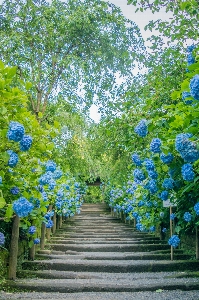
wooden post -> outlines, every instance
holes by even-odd
[[[52,228],[52,233],[54,234],[56,230],[56,212],[54,212],[53,218],[53,222],[54,224]]]
[[[29,250],[29,259],[33,261],[35,257],[35,246],[33,243],[33,245]]]
[[[11,240],[10,247],[9,264],[8,278],[11,280],[15,280],[16,278],[17,263],[18,247],[19,232],[19,228],[20,218],[16,215],[14,218],[13,222]]]
[[[49,241],[51,236],[51,228],[46,228],[46,237],[47,241]]]
[[[60,216],[60,228],[62,228],[63,223],[63,219],[61,214]]]
[[[198,231],[198,226],[196,226],[196,260],[198,260],[199,258],[199,244]]]
[[[42,222],[41,233],[40,246],[41,250],[44,250],[45,244],[45,236],[46,226],[44,222]]]
[[[172,237],[173,233],[173,223],[170,217],[170,234]],[[171,259],[173,262],[174,251],[173,246],[171,246]],[[170,206],[170,216],[172,213],[172,206]]]

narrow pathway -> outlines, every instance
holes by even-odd
[[[170,248],[167,243],[159,240],[152,235],[135,231],[132,226],[122,223],[117,219],[111,216],[105,204],[84,204],[81,213],[65,223],[62,229],[58,230],[51,240],[49,246],[49,250],[39,251],[36,260],[24,262],[23,266],[24,270],[18,274],[27,278],[17,280],[14,284],[14,286],[23,290],[32,292],[23,294],[23,297],[20,293],[10,295],[4,294],[4,298],[0,299],[46,299],[47,294],[49,299],[133,299],[184,299],[199,299],[199,278],[188,277],[187,273],[199,270],[199,261],[189,260],[189,256],[184,255],[181,250],[175,250],[174,261],[170,261]],[[169,293],[172,297],[168,298]]]

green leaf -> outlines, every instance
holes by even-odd
[[[4,198],[2,197],[0,197],[0,209],[4,207],[6,204],[6,202]]]
[[[26,90],[30,90],[32,87],[33,86],[31,82],[26,82],[25,86]]]
[[[6,217],[10,219],[12,217],[14,210],[13,212],[12,204],[8,204],[8,206],[6,210],[5,217]]]

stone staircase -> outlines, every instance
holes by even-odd
[[[13,283],[14,287],[23,290],[35,292],[56,293],[68,294],[71,293],[85,293],[89,292],[102,293],[110,292],[114,293],[147,291],[170,290],[180,290],[184,291],[197,290],[199,296],[199,278],[192,276],[194,271],[199,271],[199,262],[183,254],[182,250],[174,250],[174,261],[170,261],[170,246],[165,242],[160,240],[152,234],[138,232],[130,225],[122,223],[116,218],[111,216],[109,210],[105,204],[84,204],[82,208],[81,214],[74,217],[64,223],[62,229],[57,230],[47,246],[48,250],[38,251],[37,257],[35,261],[25,261],[23,264],[23,269],[18,275],[18,279]]]

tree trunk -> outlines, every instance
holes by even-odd
[[[33,261],[35,257],[35,246],[33,243],[33,245],[29,250],[29,259]]]
[[[45,236],[46,226],[44,222],[42,224],[41,231],[41,235],[40,246],[41,250],[44,250],[45,242]]]
[[[53,222],[54,224],[52,228],[52,233],[54,234],[56,230],[56,212],[54,212],[53,218]]]
[[[11,239],[10,248],[9,264],[9,268],[8,277],[10,280],[15,280],[16,278],[17,262],[18,248],[19,232],[19,228],[20,218],[17,216],[15,216],[13,222]]]
[[[48,242],[50,240],[51,232],[51,228],[46,228],[46,238]]]

